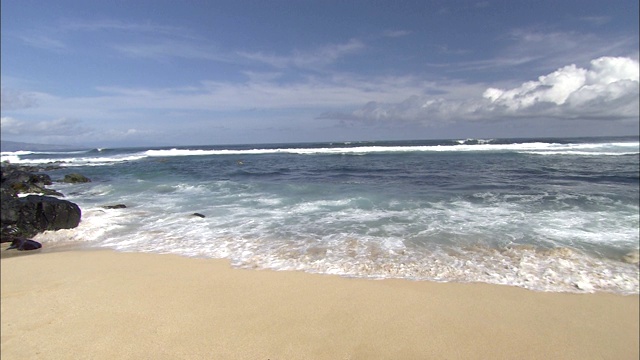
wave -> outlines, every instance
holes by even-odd
[[[487,144],[491,143],[495,141],[494,139],[482,139],[466,138],[468,139],[460,140],[456,140],[456,143],[463,145],[472,145],[481,144],[479,145]]]
[[[111,165],[123,162],[141,160],[147,156],[140,154],[125,154],[120,156],[108,157],[80,157],[58,158],[38,158],[32,159],[28,158],[26,159],[16,155],[6,156],[3,155],[1,160],[14,164],[30,165],[53,164],[65,167],[86,166],[98,166]]]
[[[640,152],[607,152],[585,151],[528,151],[523,153],[541,155],[569,155],[592,156],[617,156],[636,155]]]
[[[293,148],[267,148],[245,149],[213,149],[209,150],[199,149],[180,149],[146,150],[145,155],[152,157],[193,156],[222,155],[245,155],[286,153],[287,154],[359,154],[382,153],[435,152],[459,152],[463,151],[470,152],[512,152],[538,154],[591,155],[627,155],[640,153],[640,143],[636,142],[628,143],[596,143],[574,144],[547,143],[541,142],[504,144],[493,144],[488,141],[480,142],[474,140],[476,144],[440,145],[408,146],[366,146],[344,147]]]
[[[81,154],[90,152],[92,149],[87,150],[83,150],[65,151],[31,151],[23,150],[3,152],[0,153],[1,156],[14,156],[35,155],[50,154],[54,155],[75,154]]]
[[[40,164],[53,163],[62,166],[95,166],[110,165],[122,162],[140,160],[146,158],[193,156],[254,155],[271,154],[322,155],[356,155],[379,154],[420,153],[437,152],[441,153],[470,152],[507,152],[536,155],[575,156],[615,156],[640,154],[640,142],[567,143],[537,141],[533,142],[501,143],[497,142],[492,139],[467,139],[446,143],[441,143],[432,145],[386,144],[381,145],[369,144],[349,144],[343,143],[339,146],[333,146],[327,143],[314,147],[302,144],[298,146],[294,145],[287,147],[275,147],[266,146],[258,148],[237,147],[218,149],[194,149],[184,148],[136,150],[130,149],[113,149],[97,148],[88,150],[68,152],[39,152],[27,151],[1,152],[1,160],[19,164]]]

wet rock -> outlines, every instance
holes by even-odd
[[[637,251],[632,251],[628,253],[623,256],[623,261],[627,262],[625,263],[636,264],[636,265],[640,264],[640,251],[636,250]]]
[[[14,249],[21,251],[34,250],[41,248],[42,246],[40,243],[30,239],[21,238],[17,237],[19,238],[12,238],[11,243],[11,245],[5,250],[9,250]]]
[[[64,176],[63,182],[68,183],[82,183],[91,182],[91,180],[85,176],[77,173],[71,173],[73,174],[68,174]]]
[[[200,217],[201,218],[205,218],[205,215],[198,213],[193,213],[192,216]]]
[[[52,182],[49,176],[45,174],[35,174],[27,171],[22,167],[10,165],[4,165],[2,168],[1,186],[3,193],[17,194],[20,193],[37,193],[46,195],[63,196],[59,192],[45,188],[46,184],[51,186]]]
[[[76,204],[47,195],[64,196],[55,190],[44,188],[52,183],[50,177],[45,174],[36,174],[26,171],[31,168],[6,163],[2,163],[1,169],[0,200],[0,242],[12,241],[16,238],[29,238],[42,231],[74,228],[79,224],[81,217],[81,210]],[[37,193],[46,195],[29,195],[21,198],[17,195],[21,193]]]
[[[101,206],[105,209],[121,209],[126,208],[128,207],[124,204],[118,204],[114,205],[109,205]]]
[[[69,229],[77,227],[81,219],[81,210],[75,203],[48,196],[30,195],[23,198],[19,199],[20,205],[18,209],[18,220],[16,224],[19,231],[18,235],[30,237],[40,232],[51,230]]]

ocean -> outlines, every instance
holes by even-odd
[[[596,138],[482,139],[350,142],[146,148],[113,148],[43,152],[18,151],[2,153],[2,160],[26,165],[55,163],[62,168],[47,172],[55,181],[70,173],[80,173],[92,179],[91,183],[71,184],[56,182],[51,186],[82,207],[82,223],[75,229],[45,232],[34,237],[46,248],[104,248],[130,252],[168,253],[191,257],[228,259],[234,267],[257,269],[288,270],[378,279],[389,278],[444,282],[477,282],[517,286],[538,291],[563,292],[607,292],[636,295],[639,291],[639,164],[640,148],[638,137]],[[104,206],[122,204],[127,208],[109,209]]]

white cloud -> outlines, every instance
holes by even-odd
[[[350,113],[325,113],[320,117],[346,120],[372,122],[413,122],[430,125],[446,122],[482,120],[487,121],[502,119],[529,118],[580,119],[638,119],[639,96],[638,61],[630,58],[603,57],[591,61],[591,66],[587,70],[571,64],[549,74],[511,89],[488,88],[481,94],[464,98],[431,97],[414,95],[396,103],[371,101],[361,108]]]
[[[37,34],[34,33],[30,34],[26,34],[19,36],[22,41],[28,45],[33,47],[52,51],[59,52],[67,49],[67,45],[62,41],[58,39],[55,39],[49,35],[45,34]]]
[[[383,36],[388,37],[395,38],[399,37],[403,37],[411,34],[413,32],[406,30],[387,30],[383,32]]]
[[[267,54],[259,52],[254,53],[246,52],[239,52],[238,55],[242,57],[250,60],[264,63],[277,68],[295,67],[306,69],[321,67],[332,63],[342,57],[356,53],[363,49],[365,46],[362,42],[356,39],[352,39],[347,42],[339,44],[329,44],[305,51],[295,51],[291,54],[286,56]]]
[[[580,17],[579,20],[598,26],[603,25],[610,22],[613,19],[609,16],[583,16],[585,17]]]
[[[37,105],[37,101],[33,94],[23,92],[9,89],[2,87],[0,94],[0,107],[5,110],[9,110],[24,109],[33,107]]]
[[[206,45],[200,45],[183,41],[169,40],[159,40],[161,41],[139,43],[121,44],[112,45],[112,48],[126,56],[134,58],[148,58],[155,59],[178,58],[190,59],[209,60],[225,62],[233,62],[233,57],[216,50],[214,47]]]
[[[199,84],[185,87],[151,88],[100,87],[101,96],[63,97],[37,92],[22,93],[37,102],[39,106],[8,111],[3,108],[2,130],[4,134],[20,136],[53,134],[65,135],[82,134],[83,138],[101,141],[126,136],[144,139],[154,127],[174,128],[176,112],[183,118],[197,119],[210,127],[220,126],[229,119],[257,117],[250,111],[261,111],[261,123],[275,123],[283,119],[285,114],[296,112],[297,120],[286,121],[310,121],[313,117],[364,123],[435,125],[459,122],[487,121],[541,118],[554,119],[623,119],[638,121],[638,62],[632,59],[607,57],[594,60],[588,68],[569,65],[534,80],[510,87],[491,87],[481,84],[470,84],[459,81],[429,82],[413,76],[358,76],[343,74],[305,77],[296,82],[283,84],[279,73],[246,73],[248,81],[240,83],[213,81],[203,81]],[[89,131],[79,123],[68,118],[81,119],[96,129]],[[31,122],[19,121],[14,118],[31,119]],[[60,119],[53,121],[41,121],[52,118]]]
[[[0,120],[0,124],[3,134],[26,136],[74,136],[87,134],[91,131],[85,128],[80,125],[80,121],[76,120],[63,118],[54,120],[33,122],[20,120],[10,117],[2,117]]]
[[[510,31],[497,38],[496,42],[505,42],[506,46],[502,48],[491,58],[440,64],[428,64],[432,66],[442,67],[453,72],[476,71],[495,71],[494,78],[499,78],[506,68],[518,69],[517,71],[528,76],[533,76],[550,68],[555,68],[572,63],[582,66],[586,66],[593,59],[602,57],[606,55],[622,57],[637,57],[637,53],[630,53],[630,49],[637,49],[638,37],[632,33],[612,38],[590,33],[565,32],[536,28],[518,28]]]
[[[114,31],[112,30],[136,33],[150,33],[156,35],[176,36],[183,38],[192,38],[195,36],[188,30],[181,27],[162,25],[158,25],[150,22],[142,23],[126,22],[115,20],[104,19],[104,20],[85,21],[81,20],[65,20],[59,27],[65,30],[78,31]]]
[[[593,110],[594,105],[601,107],[595,116],[615,118],[638,116],[638,100],[639,66],[638,61],[628,58],[604,57],[591,61],[591,69],[578,68],[574,65],[566,66],[548,75],[539,77],[537,81],[526,82],[519,87],[507,90],[491,88],[487,89],[483,95],[493,105],[490,109],[512,115],[552,115],[559,118],[564,117],[572,118],[581,117],[590,118],[594,117]],[[619,100],[624,100],[621,105]]]

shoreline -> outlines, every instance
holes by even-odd
[[[97,249],[50,251],[1,258],[2,313],[1,352],[6,359],[121,358],[191,359],[206,358],[239,359],[351,359],[432,358],[469,359],[498,358],[637,359],[639,355],[639,295],[552,293],[538,292],[516,287],[478,283],[441,283],[395,279],[375,280],[287,271],[234,269],[227,260],[192,258],[161,254],[128,253]]]
[[[512,287],[534,292],[568,294],[609,294],[619,296],[631,296],[640,295],[640,292],[626,291],[613,291],[593,289],[582,289],[576,283],[574,289],[557,291],[524,286],[516,284],[488,282],[480,280],[474,281],[440,280],[405,277],[385,277],[345,274],[313,271],[309,271],[304,269],[283,269],[255,266],[251,267],[247,266],[236,266],[232,265],[233,260],[226,258],[215,258],[204,256],[191,256],[178,253],[146,251],[119,250],[107,247],[97,247],[81,242],[50,242],[44,241],[36,236],[34,239],[48,245],[36,250],[26,251],[4,251],[10,243],[0,243],[0,259],[37,254],[65,252],[83,252],[104,251],[118,253],[135,253],[168,256],[176,256],[181,258],[219,261],[223,261],[229,263],[230,268],[241,270],[270,271],[279,272],[299,272],[312,275],[335,276],[350,279],[375,281],[382,280],[396,280],[414,282],[423,282],[445,284],[479,284],[483,285]]]

